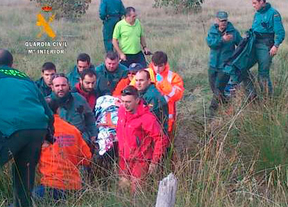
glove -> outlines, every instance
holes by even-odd
[[[163,81],[163,77],[158,73],[156,76],[156,81],[159,82]]]
[[[47,133],[45,139],[45,140],[52,144],[57,140],[54,138],[54,130],[50,128],[47,129]]]

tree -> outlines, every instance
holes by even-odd
[[[36,1],[41,8],[46,7],[51,7],[56,19],[65,18],[70,20],[74,20],[79,18],[83,15],[85,14],[89,7],[89,5],[91,2],[91,0],[29,0],[32,1]]]
[[[177,13],[180,12],[186,12],[197,11],[201,9],[201,4],[205,1],[203,0],[153,0],[155,1],[154,6],[154,7],[158,8],[157,7],[161,8],[162,7],[172,7]]]

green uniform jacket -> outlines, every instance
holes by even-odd
[[[125,15],[125,8],[121,0],[101,0],[100,6],[99,9],[99,16],[102,21],[106,20],[112,17],[116,17],[121,18],[121,16]]]
[[[220,70],[224,68],[225,61],[232,55],[235,49],[235,47],[239,44],[242,39],[240,33],[236,30],[232,24],[229,21],[227,27],[225,31],[227,34],[231,34],[233,35],[233,39],[232,40],[228,42],[224,42],[222,39],[223,33],[220,32],[217,24],[212,25],[208,33],[208,35],[206,39],[207,43],[210,48],[210,62],[209,60],[210,67]]]
[[[78,83],[80,79],[80,75],[78,71],[77,65],[75,65],[72,71],[69,73],[67,75],[68,80],[71,87],[72,88]],[[90,69],[95,69],[94,65],[92,65],[91,64]]]
[[[71,93],[69,92],[67,96],[64,98],[60,98],[56,97],[55,93],[53,91],[50,97],[54,99],[58,99],[60,103],[60,109],[59,116],[63,119],[69,123],[73,125],[80,131],[81,131],[83,137],[86,142],[89,142],[90,138],[94,136],[97,136],[97,129],[95,123],[95,119],[92,111],[89,105],[85,99],[84,97],[77,93]]]
[[[43,96],[33,81],[28,78],[25,74],[15,69],[11,68],[7,66],[0,66],[0,101],[0,131],[3,135],[8,137],[17,131],[26,129],[46,129],[53,126],[54,118],[52,112],[48,106]],[[6,74],[14,74],[14,75],[5,75],[3,72],[4,70]],[[15,75],[17,72],[21,76]]]
[[[285,32],[279,12],[272,8],[270,4],[266,2],[266,6],[262,8],[258,11],[255,14],[252,26],[252,30],[261,34],[275,34],[275,41],[274,45],[277,47],[282,43],[285,37]]]
[[[150,86],[145,89],[147,90],[143,91],[140,91],[140,95],[144,100],[146,104],[150,107],[150,111],[155,114],[161,124],[164,128],[167,133],[168,127],[168,105],[165,99],[157,89],[154,84],[150,84]]]
[[[44,97],[49,96],[52,92],[52,91],[51,87],[47,86],[43,79],[43,78],[42,76],[39,80],[35,81],[36,84],[39,89],[42,93]]]
[[[97,67],[96,66],[97,82],[97,87],[96,91],[99,91],[100,95],[100,96],[105,95],[112,95],[113,92],[119,81],[123,78],[127,78],[128,74],[128,70],[127,67],[121,64],[119,64],[118,68],[113,72],[108,71],[104,63],[102,63],[102,64]]]

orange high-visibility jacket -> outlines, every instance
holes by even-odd
[[[159,74],[163,77],[163,81],[159,82],[156,79],[156,74],[155,72],[153,63],[152,62],[149,66],[149,70],[151,67],[152,71],[149,71],[151,78],[151,80],[155,80],[155,84],[157,89],[160,91],[165,98],[168,104],[169,117],[168,124],[168,132],[172,132],[174,123],[176,119],[176,102],[182,99],[184,91],[184,84],[182,78],[176,73],[171,71],[168,62],[165,66],[165,69]],[[154,73],[151,72],[153,71]]]
[[[41,155],[39,163],[39,170],[41,174],[41,184],[48,187],[60,189],[65,190],[76,190],[81,189],[82,185],[79,171],[77,167],[80,165],[89,165],[89,161],[92,156],[90,149],[86,143],[83,139],[78,129],[72,125],[61,119],[58,115],[54,115],[54,124],[55,132],[54,137],[56,138],[56,142],[47,146],[43,145],[42,148]]]
[[[130,81],[128,77],[127,78],[123,78],[119,81],[114,90],[112,94],[112,96],[117,97],[121,96],[121,94],[122,90],[130,84]]]

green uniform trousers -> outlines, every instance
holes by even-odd
[[[113,31],[116,24],[120,19],[120,17],[109,17],[108,19],[103,21],[103,28],[102,32],[103,36],[104,45],[106,52],[111,51],[113,51],[112,39],[113,35]]]
[[[42,143],[47,132],[46,128],[42,130],[19,130],[14,133],[9,137],[4,137],[0,135],[0,168],[11,159],[15,160],[12,166],[13,179],[13,183],[14,191],[13,189],[14,201],[14,206],[28,207],[32,206],[31,197],[31,192],[33,188],[34,184],[35,173],[35,169],[40,157],[41,147]]]
[[[272,83],[270,77],[270,67],[272,62],[272,58],[269,53],[270,50],[273,45],[273,40],[269,39],[263,39],[259,40],[257,39],[254,46],[253,47],[251,60],[251,64],[248,64],[252,67],[256,63],[258,63],[258,80],[260,87],[262,93],[265,93],[272,94],[273,90]],[[242,74],[242,76],[244,85],[246,89],[246,91],[250,91],[250,94],[255,92],[255,90],[249,72]]]
[[[230,77],[227,73],[222,72],[221,70],[210,67],[208,71],[208,74],[210,87],[213,93],[213,97],[211,101],[210,107],[210,110],[217,110],[219,103],[221,103],[225,101],[224,92],[224,90],[226,86],[229,81]]]

